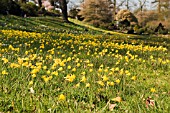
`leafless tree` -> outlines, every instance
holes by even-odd
[[[164,20],[168,18],[169,16],[170,18],[170,0],[155,0],[150,3],[155,4],[156,4],[158,14],[161,15],[158,17],[162,20]]]

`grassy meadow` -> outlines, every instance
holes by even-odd
[[[23,18],[12,16],[0,16],[0,98],[0,112],[5,113],[9,112],[42,113],[55,113],[59,112],[68,113],[133,113],[168,113],[170,110],[170,37],[142,36],[123,34],[96,29],[75,20],[70,20],[74,23],[67,24],[62,22],[60,18],[45,17],[33,18]]]

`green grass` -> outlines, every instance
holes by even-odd
[[[65,23],[59,18],[46,17],[32,18],[22,18],[14,16],[0,16],[0,65],[0,112],[37,112],[41,113],[54,112],[61,112],[90,113],[88,112],[105,113],[114,112],[143,113],[147,112],[152,113],[168,113],[170,110],[170,82],[170,38],[157,37],[153,36],[140,36],[117,33],[100,29],[75,20],[69,20],[73,22],[71,24]],[[154,101],[154,105],[149,104],[147,108],[146,100],[149,96]],[[113,104],[117,105],[112,110],[108,108]]]

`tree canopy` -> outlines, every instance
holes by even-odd
[[[85,0],[81,5],[81,12],[80,10],[79,15],[81,15],[84,19],[84,21],[88,22],[96,26],[100,26],[100,24],[107,23],[111,22],[112,20],[112,13],[109,7],[110,3],[109,0]]]
[[[128,20],[132,26],[133,25],[138,24],[138,21],[134,14],[132,13],[128,10],[121,10],[117,13],[116,18],[116,20],[120,22],[123,21]]]

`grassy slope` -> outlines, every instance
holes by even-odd
[[[168,48],[168,55],[165,55],[157,53],[151,53],[154,56],[158,56],[163,58],[170,59],[170,38],[162,38],[147,36],[139,36],[122,34],[104,30],[99,29],[74,20],[70,20],[74,23],[70,24],[62,23],[62,20],[58,18],[45,17],[37,18],[23,18],[12,16],[5,17],[1,16],[0,19],[0,25],[1,23],[0,29],[12,29],[25,31],[32,32],[36,32],[45,33],[52,32],[56,34],[59,33],[79,35],[84,34],[96,35],[96,34],[101,36],[100,42],[104,44],[104,40],[116,42],[120,44],[122,42],[130,44],[134,42],[137,45],[142,43],[144,45],[159,46],[163,46]],[[139,76],[138,81],[134,82],[121,83],[126,85],[125,89],[119,91],[120,95],[125,101],[125,102],[121,103],[121,107],[118,107],[116,110],[120,112],[125,112],[127,108],[128,112],[147,112],[150,110],[145,110],[145,105],[142,106],[143,102],[137,102],[145,98],[143,97],[152,96],[156,100],[158,105],[155,105],[160,109],[154,110],[149,111],[152,112],[168,112],[169,106],[169,94],[168,94],[170,90],[169,86],[170,74],[169,70],[163,69],[164,68],[156,65],[158,64],[154,64],[151,67],[149,60],[147,65],[144,64],[140,65],[136,63],[131,66],[127,66],[133,74]],[[91,58],[91,60],[97,69],[102,63],[107,66],[114,65],[115,62],[112,62],[112,58],[108,57],[103,57],[96,59],[95,57],[85,56],[86,52],[82,52],[83,55],[78,56],[87,59]],[[79,112],[86,109],[89,110],[88,106],[85,107],[82,105],[79,108],[78,106],[77,111],[73,108],[69,108],[70,112]],[[150,87],[156,87],[157,92],[152,94],[148,92]],[[6,94],[11,97],[6,99],[4,103],[8,105],[7,108],[10,109],[10,103],[6,100],[10,100],[10,98],[14,98],[10,94]],[[100,108],[96,108],[96,112],[100,112],[104,109],[105,113],[109,111],[105,111],[105,107],[101,104]],[[51,89],[49,90],[53,91],[51,86],[43,86]],[[22,81],[18,81],[21,85],[17,87],[22,87]],[[18,94],[16,95],[12,93],[13,95],[17,96],[16,98],[22,96]],[[51,106],[49,105],[40,105],[37,107],[41,108],[41,106]],[[145,57],[146,60],[150,53],[147,55],[141,57]],[[67,111],[67,110],[63,104],[63,109]],[[123,50],[120,54],[125,54]],[[39,93],[42,97],[44,94]],[[13,86],[18,83],[16,81]],[[44,112],[47,108],[43,108]],[[3,88],[1,88],[2,92],[4,91]],[[95,92],[95,89],[90,90]],[[6,106],[1,103],[1,106]],[[108,92],[109,95],[113,93]],[[79,95],[84,96],[83,93]],[[72,51],[68,50],[68,53]],[[169,63],[167,67],[170,67]],[[44,92],[48,94],[50,92]],[[70,104],[65,106],[71,106]],[[2,107],[0,110],[4,110]],[[67,52],[66,50],[62,52]],[[2,67],[2,62],[0,66]],[[9,82],[4,82],[11,84]],[[52,100],[53,98],[48,98],[50,99]],[[46,89],[42,89],[43,91]],[[46,100],[42,100],[42,102]],[[124,67],[124,65],[121,66]],[[8,87],[8,85],[5,86]],[[123,86],[120,87],[123,88]],[[50,96],[53,97],[53,95]],[[84,103],[79,103],[80,104]]]
[[[59,18],[46,17],[34,18],[22,18],[14,16],[4,17],[5,16],[0,16],[0,29],[13,29],[31,32],[48,32],[63,33],[67,32],[65,33],[81,34],[88,33],[93,34],[110,35],[110,34],[114,36],[115,34],[118,38],[117,40],[124,38],[127,38],[124,40],[131,40],[128,42],[138,41],[141,43],[142,40],[142,43],[148,45],[155,46],[157,45],[167,47],[169,50],[170,48],[170,37],[163,38],[159,38],[155,36],[141,36],[124,34],[111,31],[104,30],[99,28],[96,28],[92,26],[85,23],[81,22],[77,20],[71,19],[69,20],[72,22],[71,24],[63,23],[63,21]],[[87,29],[88,31],[88,32],[86,31]]]

